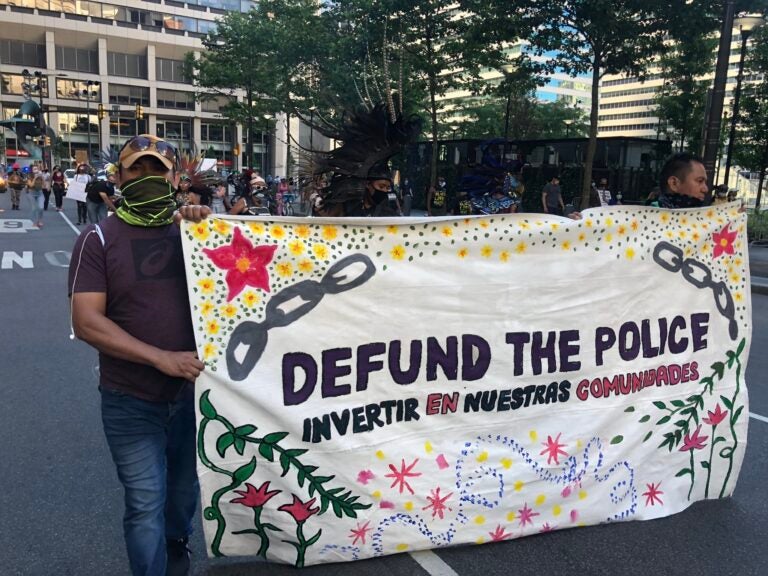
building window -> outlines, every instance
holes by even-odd
[[[156,80],[169,82],[184,83],[188,83],[184,76],[184,61],[160,58],[156,58]]]
[[[201,101],[202,112],[209,112],[220,113],[231,102],[230,98],[223,96],[216,96]]]
[[[63,99],[89,100],[93,102],[101,102],[101,86],[93,84],[89,87],[86,81],[58,79],[56,79],[56,87],[57,97]],[[88,91],[91,91],[87,99],[86,96]]]
[[[23,75],[2,73],[4,74],[0,74],[0,93],[4,94],[23,95],[24,91],[23,85],[24,81]],[[47,82],[44,78],[42,83],[43,97],[48,97],[48,91]],[[34,87],[37,85],[37,78],[33,76],[30,80]],[[31,95],[34,99],[40,96],[36,89]]]
[[[46,67],[46,58],[45,45],[39,44],[27,43],[14,40],[6,40],[4,39],[0,41],[0,64],[4,64],[35,67]]]
[[[173,30],[196,32],[198,31],[198,22],[196,19],[175,15],[163,15],[163,27]]]
[[[157,106],[160,108],[167,108],[187,110],[194,110],[194,94],[190,92],[175,91],[171,90],[157,89]]]
[[[147,79],[147,63],[145,55],[136,55],[112,52],[108,52],[107,56],[108,66],[108,73],[111,75],[135,78]]]
[[[207,142],[219,142],[228,143],[233,141],[233,138],[231,126],[222,124],[206,123],[201,123],[201,140]]]
[[[110,104],[116,104],[131,105],[140,104],[145,106],[149,106],[149,87],[109,84],[109,100]]]
[[[190,126],[188,122],[165,120],[158,120],[156,128],[158,137],[171,141],[190,140]]]
[[[98,73],[98,51],[92,50],[58,46],[55,47],[56,63],[57,69],[64,70],[69,70],[90,73]]]

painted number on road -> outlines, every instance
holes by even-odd
[[[0,219],[0,233],[25,233],[30,230],[38,230],[33,225],[32,221],[27,219]]]

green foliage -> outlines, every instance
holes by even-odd
[[[733,154],[735,164],[760,174],[756,206],[759,210],[763,184],[768,166],[768,28],[764,27],[755,32],[751,40],[751,49],[745,62],[745,75],[763,75],[760,81],[742,85],[739,119]]]

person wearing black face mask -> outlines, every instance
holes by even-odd
[[[194,381],[205,365],[197,358],[187,290],[179,227],[172,223],[176,208],[174,183],[177,152],[171,145],[152,135],[141,135],[128,140],[119,154],[118,181],[124,198],[115,215],[85,229],[78,239],[72,252],[68,285],[71,302],[72,335],[98,349],[102,420],[107,441],[125,493],[124,533],[131,570],[135,574],[188,574],[189,566],[188,540],[199,496],[196,471],[195,436]]]

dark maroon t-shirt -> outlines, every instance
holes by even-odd
[[[187,291],[179,226],[141,227],[129,225],[115,216],[107,218],[99,224],[105,241],[103,246],[94,226],[86,227],[76,241],[69,270],[69,292],[102,292],[107,294],[106,316],[131,335],[146,343],[167,351],[195,351],[195,344]],[[150,366],[119,359],[100,352],[100,383],[103,388],[121,391],[149,401],[169,401],[174,399],[186,381],[180,378],[172,378]]]

